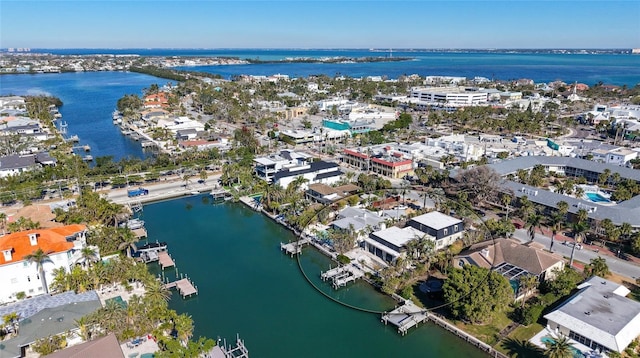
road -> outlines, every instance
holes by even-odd
[[[149,183],[142,186],[150,191],[148,195],[129,198],[127,194],[127,188],[116,189],[112,189],[107,192],[107,198],[112,201],[119,204],[125,204],[138,201],[145,202],[160,200],[187,195],[197,191],[203,193],[211,190],[217,186],[220,174],[210,176],[204,183],[198,183],[195,179],[186,186],[184,181],[176,177],[165,180],[161,180],[155,183]]]
[[[575,249],[574,260],[586,263],[589,263],[591,259],[599,257],[605,258],[610,271],[614,273],[634,279],[640,278],[640,267],[631,262],[615,257],[598,253],[585,246],[582,250]],[[564,244],[560,241],[554,240],[553,252],[567,257],[571,256],[572,247]],[[529,237],[526,229],[517,229],[512,236],[522,242],[529,242]],[[548,249],[550,245],[551,241],[550,237],[545,236],[541,234],[536,234],[534,241],[544,245]]]

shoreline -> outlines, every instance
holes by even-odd
[[[449,322],[446,318],[427,309],[423,309],[426,313],[425,321],[433,324],[453,334],[483,352],[493,357],[507,358],[509,357],[492,346]],[[271,214],[267,212],[249,196],[244,196],[239,198],[239,202],[245,205],[252,210],[260,213],[288,230],[296,236],[299,240],[308,238],[304,234],[299,232],[282,221],[277,220],[277,216]],[[317,243],[314,239],[309,238],[309,243],[317,250],[321,253],[329,257],[332,261],[337,262],[337,254],[331,252]],[[412,301],[395,294],[387,295],[397,302],[403,302]],[[364,275],[363,280],[377,290],[380,288]],[[303,271],[304,278],[315,288],[315,286],[309,280]],[[357,307],[346,305],[346,307],[357,309]],[[333,301],[344,305],[343,303],[332,299]],[[387,325],[383,318],[381,322]],[[418,325],[414,326],[417,330]]]

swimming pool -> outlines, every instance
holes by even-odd
[[[585,194],[589,200],[596,203],[601,202],[609,202],[611,201],[598,193],[590,192],[587,193],[585,193]]]
[[[124,299],[120,296],[118,296],[108,299],[105,300],[105,304],[110,303],[108,302],[112,301],[119,305],[119,306],[123,308],[127,308],[127,302],[123,300]]]
[[[571,345],[571,349],[573,353],[573,358],[584,358],[584,354],[579,350],[576,348],[572,346]],[[544,343],[553,343],[555,342],[553,338],[546,336],[544,337],[542,337],[541,340]]]

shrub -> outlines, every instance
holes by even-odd
[[[406,299],[410,299],[412,295],[413,291],[412,286],[406,286],[405,288],[401,290],[400,295],[402,297]]]
[[[348,257],[344,255],[341,254],[337,256],[337,258],[338,262],[342,264],[349,264],[351,261],[352,260]]]
[[[18,300],[22,300],[22,299],[26,298],[26,293],[23,291],[16,293],[16,297]]]
[[[537,305],[529,305],[524,308],[521,313],[521,323],[524,325],[529,325],[538,321],[545,307],[544,305],[540,305],[536,304]]]

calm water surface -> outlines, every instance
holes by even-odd
[[[142,74],[123,72],[89,72],[83,73],[42,74],[32,75],[0,75],[0,95],[51,95],[60,98],[64,104],[59,110],[63,117],[58,122],[63,121],[68,124],[68,135],[79,135],[81,145],[87,144],[91,146],[91,153],[93,157],[112,155],[115,160],[129,156],[145,158],[148,154],[142,151],[141,144],[121,134],[117,126],[113,124],[112,113],[116,107],[117,101],[126,94],[133,94],[142,95],[142,89],[154,83],[161,85],[166,84],[165,80]]]
[[[295,260],[280,252],[279,243],[295,239],[292,234],[266,217],[237,204],[211,204],[203,202],[203,195],[145,205],[143,216],[151,240],[168,241],[170,254],[176,262],[179,273],[188,275],[199,288],[199,296],[184,300],[175,293],[169,305],[179,312],[188,312],[195,321],[195,335],[233,340],[238,333],[249,348],[251,357],[485,357],[482,353],[444,330],[430,324],[423,325],[401,338],[394,327],[381,324],[379,314],[365,313],[343,307],[320,294],[304,279]],[[323,289],[345,302],[372,310],[385,310],[393,307],[394,302],[384,295],[379,294],[367,284],[360,283],[337,291],[323,285]],[[330,266],[329,260],[312,249],[305,249],[300,261],[304,270],[318,284],[322,284],[318,274]],[[167,277],[175,277],[173,269],[165,271]]]

